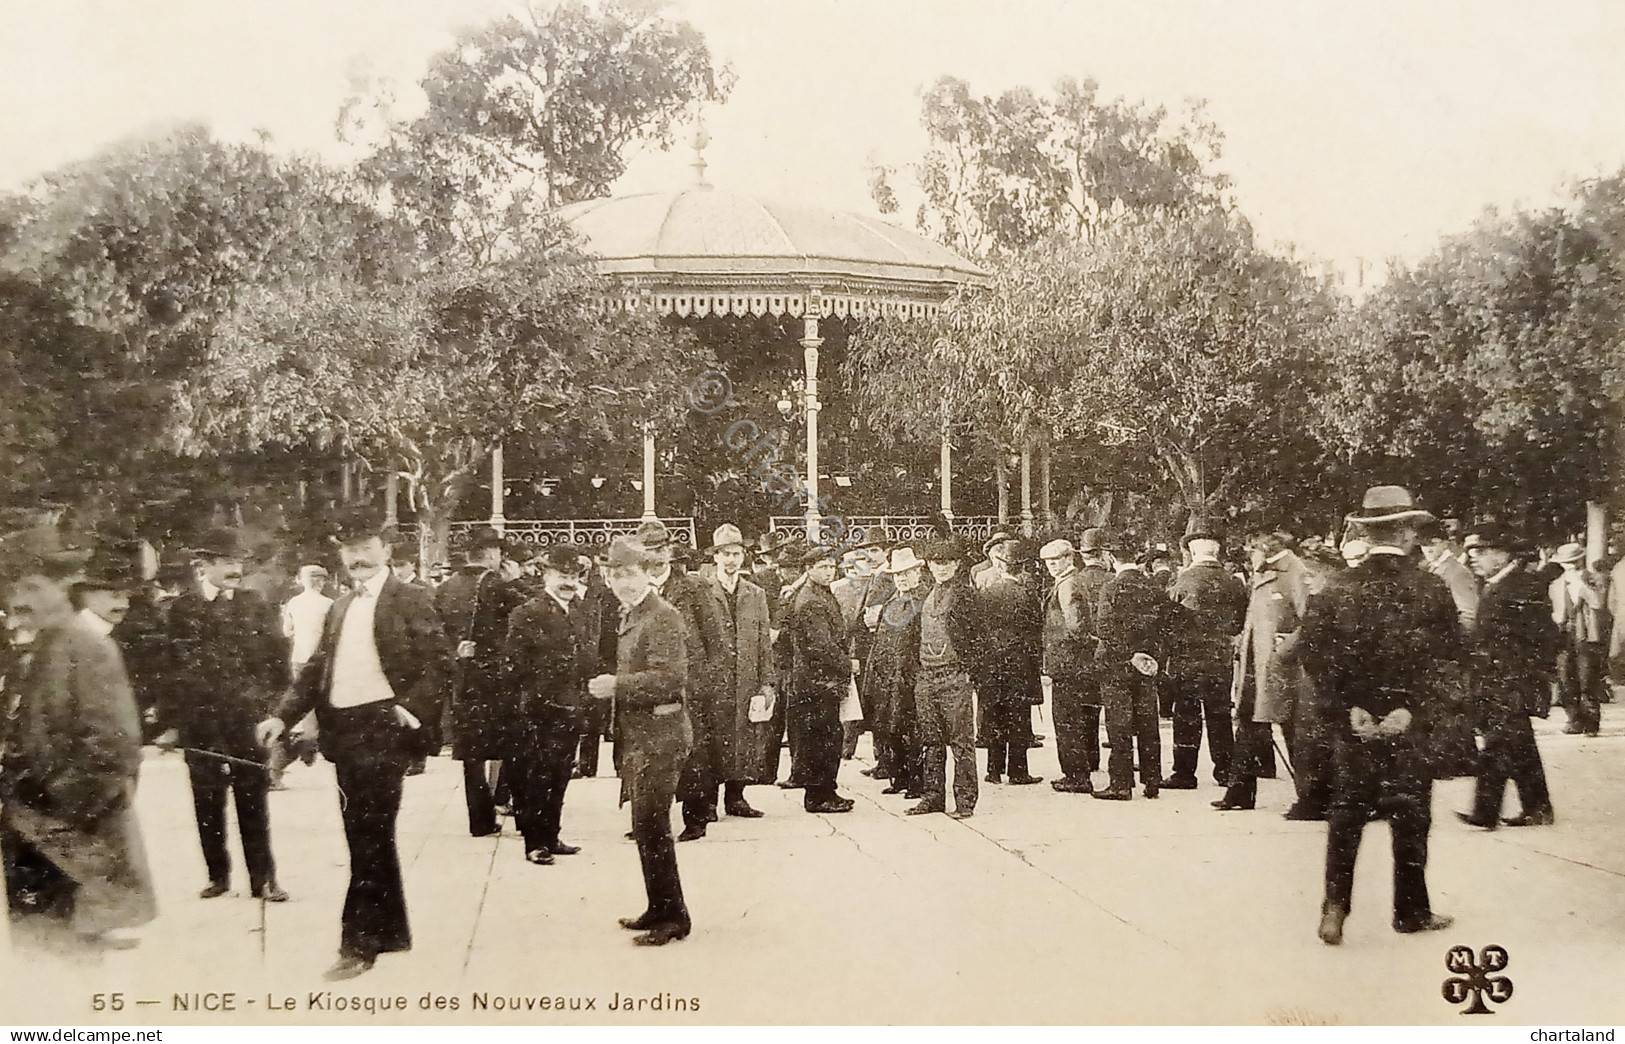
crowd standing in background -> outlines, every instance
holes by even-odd
[[[526,556],[494,529],[475,530],[455,573],[395,558],[394,533],[364,515],[335,518],[330,552],[312,556],[270,601],[244,585],[248,557],[232,529],[211,530],[182,550],[183,564],[150,561],[136,542],[108,537],[88,550],[61,546],[51,530],[11,534],[0,545],[8,641],[0,649],[5,721],[0,778],[0,838],[12,915],[58,918],[89,945],[128,947],[156,911],[133,801],[143,741],[184,752],[209,901],[232,893],[226,805],[233,803],[250,897],[280,903],[269,793],[317,749],[334,765],[351,868],[332,979],[351,978],[412,943],[394,831],[406,777],[443,752],[461,761],[470,835],[498,836],[511,815],[529,863],[543,868],[603,840],[568,836],[570,780],[599,775],[601,739],[610,740],[648,897],[646,911],[620,920],[641,945],[665,945],[691,933],[676,853],[728,819],[758,819],[748,787],[801,789],[807,814],[851,814],[836,778],[864,730],[874,738],[870,775],[912,815],[974,816],[982,785],[1031,787],[1030,750],[1052,740],[1061,770],[1051,792],[1120,802],[1197,789],[1204,743],[1219,812],[1256,811],[1258,780],[1289,772],[1297,796],[1285,818],[1328,823],[1321,940],[1340,944],[1360,841],[1369,821],[1387,819],[1394,851],[1393,927],[1402,933],[1440,929],[1451,921],[1431,909],[1425,871],[1434,779],[1477,776],[1473,805],[1456,816],[1474,829],[1549,826],[1557,821],[1531,720],[1561,705],[1568,733],[1597,736],[1625,635],[1625,561],[1606,571],[1576,543],[1542,553],[1504,526],[1438,520],[1398,487],[1373,487],[1335,542],[1269,525],[1195,527],[1173,548],[1100,526],[1037,543],[1001,529],[975,549],[958,533],[846,549],[722,524],[688,565],[673,534],[656,521],[598,551],[551,545]],[[1163,757],[1161,718],[1172,718],[1171,762]],[[1078,802],[1039,797],[1063,820]],[[282,859],[309,858],[282,833]],[[1503,815],[1508,781],[1518,796],[1515,814]]]

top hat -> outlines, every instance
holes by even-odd
[[[1403,487],[1394,485],[1373,486],[1366,490],[1360,510],[1347,514],[1346,522],[1377,523],[1407,521],[1425,521],[1434,519],[1434,514],[1416,506],[1410,493]]]
[[[1080,552],[1092,552],[1106,549],[1107,543],[1103,529],[1099,527],[1090,527],[1082,531],[1076,550]]]
[[[735,526],[731,524],[723,524],[714,531],[710,551],[715,552],[726,548],[735,547],[744,550],[745,546],[742,532]]]
[[[1075,554],[1075,548],[1069,540],[1063,539],[1056,539],[1050,541],[1042,546],[1039,551],[1039,558],[1047,560],[1064,558]]]
[[[184,548],[185,552],[195,558],[206,559],[239,559],[245,554],[239,535],[235,530],[223,527],[213,527],[204,532],[196,541]]]
[[[1577,543],[1570,542],[1559,546],[1550,560],[1559,565],[1582,563],[1586,556],[1585,548]]]
[[[642,523],[636,532],[636,538],[647,550],[659,550],[668,546],[673,541],[670,531],[666,525],[658,519],[653,519]]]
[[[900,573],[917,568],[925,564],[923,560],[917,557],[915,550],[912,546],[904,545],[892,550],[889,563],[885,568],[886,572],[894,574]]]

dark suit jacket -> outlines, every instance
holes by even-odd
[[[680,612],[653,591],[627,613],[619,625],[613,723],[617,749],[624,765],[634,766],[634,770],[668,774],[674,783],[681,771],[693,741],[685,703],[687,676],[687,641]]]
[[[1119,573],[1101,586],[1096,607],[1096,625],[1103,648],[1101,665],[1104,677],[1140,676],[1128,662],[1135,653],[1144,652],[1158,660],[1160,666],[1166,666],[1168,650],[1179,624],[1180,607],[1170,600],[1160,584],[1141,569],[1132,569]]]
[[[792,640],[792,690],[803,696],[818,691],[843,690],[852,674],[843,619],[838,602],[828,587],[809,581],[795,594],[787,624]]]
[[[434,603],[454,657],[459,642],[469,640],[476,644],[473,657],[453,659],[451,687],[451,708],[455,725],[454,756],[460,759],[500,759],[511,744],[520,717],[510,690],[503,685],[503,653],[511,614],[524,601],[519,591],[496,573],[468,565],[434,591]]]
[[[1550,706],[1550,680],[1562,635],[1552,617],[1546,584],[1535,574],[1520,566],[1501,580],[1485,585],[1479,595],[1476,631],[1472,635],[1473,657],[1480,726],[1513,716],[1544,715]]]
[[[383,671],[395,695],[395,702],[418,719],[422,727],[417,730],[399,729],[382,738],[395,749],[412,755],[435,753],[439,746],[439,719],[452,657],[430,591],[390,578],[384,584],[375,610],[373,634]],[[355,595],[347,593],[337,599],[329,610],[318,648],[302,670],[292,690],[276,712],[285,724],[292,725],[313,709],[317,714],[322,752],[331,760],[367,753],[356,746],[367,738],[338,734],[334,728],[335,714],[329,700],[332,682],[333,657],[344,617]]]
[[[719,617],[720,611],[709,581],[699,576],[681,571],[674,566],[664,587],[656,590],[660,598],[678,611],[684,623],[687,660],[687,683],[690,696],[709,703],[714,701],[721,686],[721,662],[728,653]]]
[[[1181,574],[1170,591],[1170,597],[1187,610],[1176,655],[1194,665],[1229,669],[1235,658],[1235,638],[1243,630],[1250,597],[1247,586],[1216,562],[1195,562]]]
[[[157,705],[161,726],[178,730],[181,745],[259,761],[264,752],[253,740],[254,726],[275,708],[289,682],[288,644],[282,633],[279,610],[251,590],[237,590],[228,601],[223,594],[210,603],[194,588],[175,599],[168,610],[168,663]]]
[[[513,693],[523,727],[512,738],[527,745],[539,731],[584,724],[589,698],[585,687],[588,677],[599,672],[598,653],[592,641],[592,617],[597,611],[577,602],[568,615],[552,597],[544,593],[520,606],[511,614],[504,651],[505,685]]]

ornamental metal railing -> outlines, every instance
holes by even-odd
[[[936,532],[941,517],[936,515],[889,515],[869,516],[844,516],[837,522],[833,516],[823,520],[823,531],[827,540],[854,547],[870,539],[881,539],[888,543],[929,538]],[[996,515],[956,515],[950,523],[953,532],[982,541],[990,536],[999,523]],[[774,516],[771,520],[771,531],[804,535],[806,529],[805,516]]]
[[[640,517],[603,519],[505,520],[501,525],[503,535],[510,545],[531,549],[538,549],[554,546],[575,546],[594,549],[606,547],[616,536],[633,536],[646,520]],[[670,531],[674,541],[689,547],[696,546],[695,523],[693,517],[673,517],[660,519]],[[453,522],[450,528],[453,547],[459,545],[472,530],[492,527],[489,521]]]

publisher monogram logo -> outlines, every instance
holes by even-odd
[[[1509,977],[1491,974],[1505,970],[1510,960],[1507,950],[1498,945],[1485,946],[1476,957],[1471,947],[1457,945],[1446,953],[1445,963],[1448,970],[1454,974],[1442,983],[1442,996],[1452,1004],[1471,1003],[1461,1014],[1466,1015],[1495,1014],[1484,1001],[1498,1004],[1506,1002],[1513,996],[1513,982]]]

